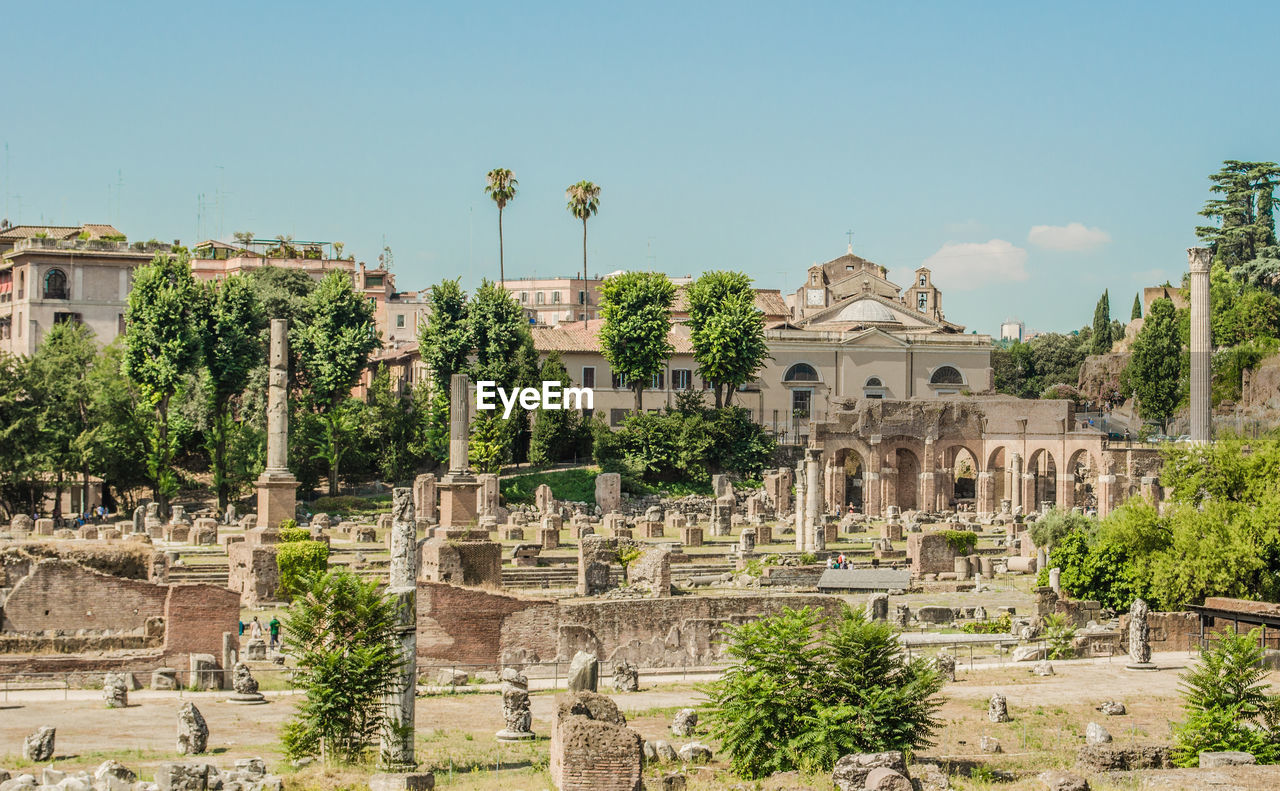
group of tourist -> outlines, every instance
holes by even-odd
[[[827,568],[830,569],[846,569],[850,568],[850,563],[842,551],[839,555],[833,555],[828,559]]]
[[[251,639],[261,640],[263,636],[263,626],[258,617],[254,616],[248,625],[242,619],[239,623],[239,636],[244,637],[247,628]],[[274,650],[280,646],[280,633],[281,623],[274,615],[267,627],[270,637],[269,647]]]

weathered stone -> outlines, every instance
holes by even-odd
[[[1059,770],[1050,770],[1040,774],[1038,778],[1044,785],[1047,791],[1090,791],[1090,786],[1084,778],[1071,773]]]
[[[693,736],[698,723],[698,714],[696,709],[692,708],[683,708],[676,713],[671,724],[670,728],[674,736],[686,738]]]
[[[924,606],[917,609],[915,615],[917,620],[923,623],[938,624],[945,624],[950,622],[955,619],[955,611],[951,607],[933,606]]]
[[[164,762],[157,767],[155,774],[155,781],[159,791],[205,791],[210,787],[208,782],[211,766],[207,764],[194,762]]]
[[[21,774],[13,778],[0,782],[0,791],[29,791],[38,787],[38,782],[36,778],[30,774]]]
[[[190,672],[190,683],[197,690],[219,689],[221,685],[221,675],[218,669],[216,658],[211,654],[189,654]]]
[[[120,784],[124,784],[124,788],[129,788],[129,785],[137,780],[137,774],[118,761],[108,760],[101,763],[94,773],[95,786],[102,786],[108,791],[117,791]]]
[[[626,719],[610,698],[589,692],[577,692],[558,698],[552,726],[549,767],[552,782],[559,791],[634,791],[642,787],[643,739],[639,734],[626,726]]]
[[[679,761],[679,756],[675,748],[669,743],[663,740],[656,740],[654,743],[655,752],[659,761],[666,763],[673,763]]]
[[[888,618],[889,598],[887,593],[872,593],[867,600],[865,607],[868,620],[877,621],[886,621]]]
[[[209,732],[207,724],[200,712],[193,703],[187,701],[179,711],[177,725],[177,752],[184,755],[195,754],[201,754],[206,751]]]
[[[983,735],[980,740],[980,748],[983,753],[1002,753],[1002,748],[1000,742],[996,739],[992,737]]]
[[[408,772],[406,773],[379,773],[370,776],[367,781],[370,791],[431,791],[434,787],[434,774],[430,772]]]
[[[1129,631],[1129,662],[1125,669],[1136,670],[1156,670],[1155,665],[1151,663],[1151,654],[1149,626],[1147,620],[1149,609],[1145,601],[1140,598],[1136,598],[1131,605]]]
[[[1113,700],[1109,700],[1101,704],[1094,709],[1108,716],[1119,716],[1127,714],[1124,704]]]
[[[686,763],[709,763],[713,757],[713,751],[706,745],[700,742],[695,741],[684,745],[677,750],[680,760]]]
[[[596,692],[598,687],[598,660],[595,654],[579,651],[571,660],[567,678],[567,689],[571,692]]]
[[[103,688],[103,695],[107,708],[126,708],[128,704],[128,690],[131,685],[125,677],[126,674],[116,673],[108,673],[104,675]]]
[[[514,668],[507,667],[503,670],[502,675],[504,730],[497,732],[498,741],[519,741],[531,739],[535,736],[531,729],[531,715],[527,677]]]
[[[441,686],[452,687],[465,686],[469,684],[470,680],[469,674],[463,671],[452,669],[444,669],[439,672],[437,676],[437,684]]]
[[[55,746],[56,728],[49,726],[42,726],[24,739],[22,754],[24,759],[37,763],[43,763],[52,760],[54,753]]]
[[[934,661],[936,669],[943,677],[952,682],[956,681],[956,658],[952,655],[944,652],[937,655]]]
[[[1122,746],[1110,743],[1097,745],[1086,745],[1078,751],[1077,760],[1080,766],[1090,772],[1123,771],[1142,769],[1172,768],[1171,747],[1163,745],[1130,745]]]
[[[1037,661],[1043,660],[1046,655],[1046,650],[1044,646],[1030,645],[1016,647],[1012,652],[1011,657],[1012,661],[1016,662]]]
[[[864,781],[864,791],[912,791],[911,781],[904,775],[886,767],[879,767],[871,770]]]
[[[244,653],[246,661],[267,661],[267,645],[265,641],[259,638],[255,638],[248,641],[245,646]]]
[[[658,787],[659,791],[686,791],[687,783],[685,776],[677,773],[669,773],[662,775],[659,779],[659,783]]]
[[[160,690],[164,691],[175,690],[178,688],[178,679],[177,677],[178,671],[174,668],[163,667],[155,669],[152,673],[150,686],[152,690]]]
[[[259,685],[246,663],[240,662],[235,664],[233,672],[232,684],[235,694],[231,696],[229,702],[240,704],[248,704],[265,703],[265,698],[259,691]]]
[[[1253,765],[1257,763],[1256,757],[1251,753],[1240,751],[1200,751],[1199,756],[1199,768],[1215,768],[1240,765]]]
[[[618,692],[634,692],[639,691],[638,668],[625,660],[620,660],[614,667],[612,682],[613,689]]]
[[[1038,676],[1049,676],[1056,675],[1052,664],[1047,661],[1043,660],[1036,663],[1032,668],[1032,673]]]
[[[1112,736],[1107,730],[1097,723],[1089,722],[1086,728],[1086,743],[1090,745],[1098,745],[1112,742]]]
[[[595,483],[595,500],[602,513],[607,513],[618,510],[621,506],[621,477],[619,473],[600,473],[597,477]]]
[[[1007,701],[1004,695],[995,692],[989,700],[988,715],[988,719],[993,723],[1001,723],[1010,721],[1007,706]]]
[[[878,753],[851,754],[841,757],[835,764],[832,775],[832,781],[840,791],[862,791],[866,786],[866,781],[872,770],[884,768],[905,776],[907,772],[904,754],[898,750]]]

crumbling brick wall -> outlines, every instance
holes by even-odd
[[[420,579],[417,584],[417,651],[420,661],[457,662],[463,664],[497,664],[553,660],[555,656],[556,603],[548,600],[529,599]],[[517,644],[509,648],[513,635],[518,635]]]
[[[189,655],[195,653],[212,654],[221,665],[222,639],[225,632],[237,634],[241,603],[240,596],[236,591],[209,584],[177,584],[166,586],[164,655],[171,666],[184,669],[189,667]]]
[[[253,606],[277,600],[280,581],[276,544],[253,544],[241,542],[228,545],[227,549],[229,564],[228,587],[240,594],[242,605]]]
[[[438,538],[423,542],[420,546],[419,569],[418,575],[421,579],[458,585],[499,587],[501,583],[502,546],[492,541],[465,541]]]
[[[549,767],[553,783],[560,791],[642,791],[643,739],[637,732],[626,727],[626,720],[611,699],[588,691],[558,698],[552,729]]]
[[[652,547],[645,550],[642,554],[628,569],[628,581],[630,586],[648,589],[655,598],[671,597],[671,582],[670,551],[660,547]]]
[[[940,533],[912,533],[907,536],[907,554],[913,574],[917,576],[928,574],[949,573],[954,571],[954,564],[957,553],[947,540],[946,536]]]
[[[5,632],[40,632],[46,630],[72,631],[85,630],[131,630],[143,628],[148,618],[163,615],[166,590],[162,585],[100,573],[71,562],[54,558],[46,558],[32,565],[29,573],[18,581],[4,603],[1,630]]]
[[[590,535],[582,538],[579,544],[577,594],[587,596],[596,595],[612,588],[610,570],[612,565],[616,565],[619,552],[626,548],[635,548],[639,545],[632,539]]]

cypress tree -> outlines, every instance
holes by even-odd
[[[1131,320],[1142,318],[1142,310],[1141,295],[1139,292],[1135,297],[1131,313]]]
[[[1109,294],[1105,289],[1103,294],[1096,305],[1093,319],[1092,332],[1092,354],[1098,355],[1110,353],[1112,338],[1110,320]]]

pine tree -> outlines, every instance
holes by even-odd
[[[1092,344],[1091,353],[1097,355],[1106,354],[1110,352],[1112,341],[1110,309],[1108,293],[1106,289],[1096,305],[1093,319],[1092,332]]]
[[[1137,399],[1140,413],[1144,418],[1160,422],[1163,430],[1178,404],[1181,384],[1180,375],[1181,344],[1175,310],[1170,299],[1162,298],[1153,302],[1142,331],[1134,342],[1133,353],[1126,374]]]
[[[1135,294],[1134,302],[1131,313],[1131,320],[1142,318],[1142,311],[1141,294]]]

